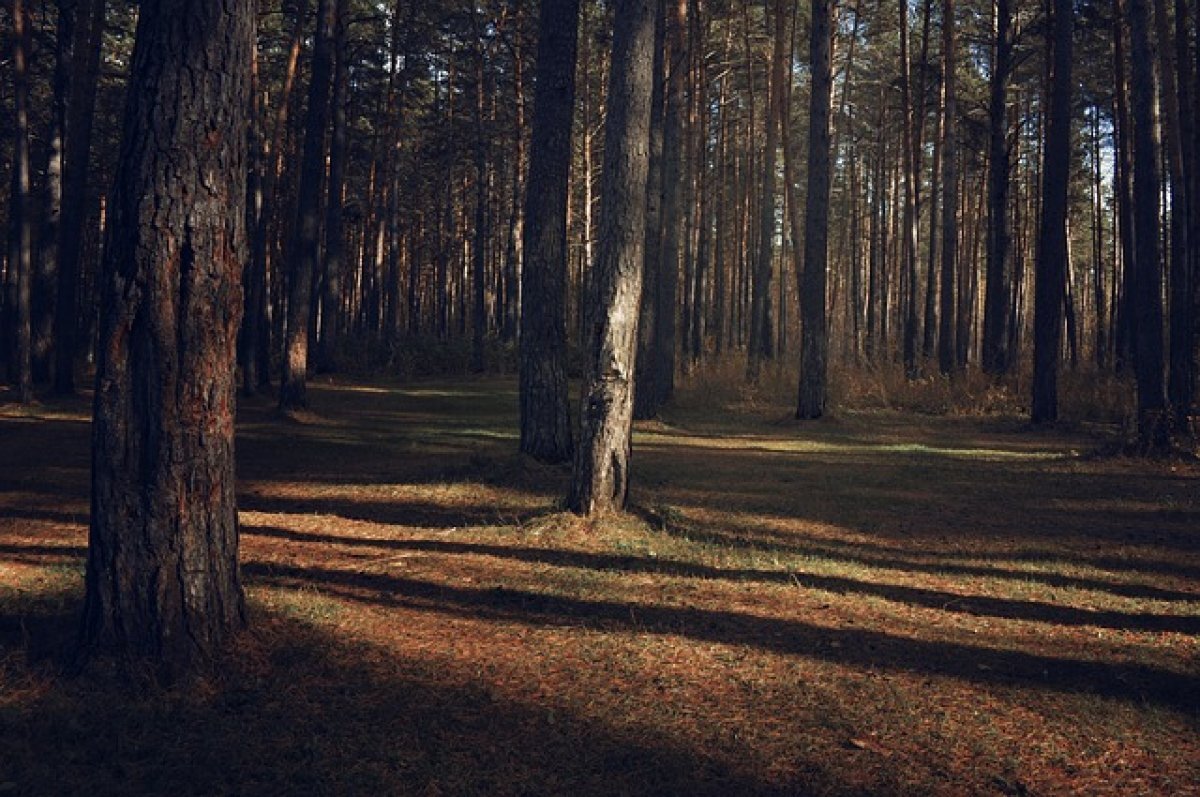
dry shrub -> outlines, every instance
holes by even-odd
[[[925,363],[918,379],[908,379],[902,364],[831,364],[829,371],[829,408],[834,414],[839,410],[891,410],[933,415],[991,416],[1017,416],[1029,413],[1032,363],[1022,362],[1014,373],[997,380],[973,367],[949,377],[937,373],[936,364]],[[777,413],[792,407],[797,399],[798,368],[793,357],[788,362],[767,364],[755,383],[746,382],[745,355],[728,355],[693,368],[679,380],[675,404],[683,410],[718,409],[759,414]],[[1072,369],[1064,365],[1059,378],[1060,416],[1064,421],[1128,425],[1134,416],[1135,393],[1131,380],[1088,367]]]

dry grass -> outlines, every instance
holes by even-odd
[[[813,795],[1186,794],[1200,784],[1200,491],[1194,466],[1086,456],[1104,441],[1063,431],[1032,433],[1006,416],[917,416],[860,407],[808,426],[791,423],[777,401],[711,384],[707,403],[687,402],[637,435],[634,514],[593,523],[558,511],[566,473],[513,456],[515,396],[507,381],[422,384],[329,384],[314,387],[315,413],[302,424],[276,417],[266,401],[243,406],[239,442],[244,565],[255,623],[213,673],[196,683],[142,693],[103,671],[67,679],[55,665],[73,630],[81,587],[87,505],[87,428],[84,402],[0,417],[0,794],[809,794]]]

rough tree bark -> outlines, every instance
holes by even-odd
[[[344,193],[346,178],[347,144],[347,106],[349,91],[349,53],[347,49],[347,40],[349,24],[349,0],[337,0],[334,42],[333,48],[335,63],[332,93],[332,126],[329,145],[328,196],[325,217],[325,249],[323,267],[322,307],[318,344],[317,369],[327,373],[335,370],[341,321],[341,287],[346,255],[344,213]]]
[[[308,112],[301,160],[296,229],[294,243],[289,252],[291,268],[288,296],[286,337],[278,407],[285,411],[307,407],[306,388],[310,326],[314,280],[320,256],[320,211],[325,169],[325,135],[328,124],[333,63],[332,50],[335,26],[335,0],[318,0],[317,26],[308,99]]]
[[[572,132],[579,19],[579,0],[543,0],[541,10],[524,229],[524,265],[522,270],[519,356],[520,408],[520,450],[545,462],[569,461],[572,453],[566,355],[567,197],[572,145]]]
[[[585,343],[587,356],[582,399],[580,443],[576,453],[568,503],[572,510],[585,516],[623,509],[628,497],[632,433],[632,411],[638,316],[642,279],[654,37],[654,0],[620,0],[616,3],[602,182],[599,250],[590,287],[592,308]]]
[[[1057,377],[1062,344],[1062,332],[1068,251],[1067,222],[1071,156],[1071,102],[1073,15],[1071,0],[1055,0],[1048,39],[1048,48],[1052,66],[1049,89],[1050,95],[1043,154],[1041,219],[1035,273],[1035,321],[1033,394],[1031,415],[1034,423],[1048,423],[1058,419]]]
[[[799,395],[796,417],[800,419],[816,419],[824,414],[826,399],[826,383],[828,352],[828,336],[826,298],[830,178],[830,122],[832,87],[832,36],[830,0],[813,0],[810,47],[812,70],[808,164],[808,178],[804,246],[804,268],[801,295],[802,330]]]
[[[226,637],[245,622],[237,560],[238,536],[234,475],[235,348],[241,309],[241,270],[245,260],[246,126],[256,6],[252,0],[162,0],[141,7],[126,108],[123,138],[101,275],[101,326],[93,431],[92,509],[81,642],[84,654],[103,648],[128,656],[145,656],[175,670],[206,660]]]

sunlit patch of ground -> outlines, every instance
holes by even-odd
[[[641,427],[635,444],[634,513],[593,522],[560,512],[567,473],[514,455],[515,393],[507,381],[467,383],[315,385],[305,423],[279,417],[265,398],[242,406],[239,447],[242,556],[254,624],[212,675],[198,683],[140,694],[102,672],[68,679],[56,669],[75,627],[86,536],[88,453],[83,404],[42,408],[33,417],[0,411],[0,760],[0,793],[829,794],[1185,794],[1200,782],[1200,472],[1189,466],[1090,457],[1098,441],[1072,434],[1027,434],[1017,423],[859,413],[809,426],[689,411]]]

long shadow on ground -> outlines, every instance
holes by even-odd
[[[810,787],[823,794],[855,794],[838,785],[837,773],[811,770],[804,784],[771,784],[689,749],[686,744],[651,732],[618,729],[543,706],[524,704],[445,673],[436,663],[397,658],[394,653],[326,633],[295,619],[258,614],[253,627],[205,684],[143,694],[101,672],[71,679],[58,676],[46,654],[66,648],[76,621],[72,597],[55,595],[50,608],[0,616],[0,682],[25,686],[0,700],[0,737],[7,745],[0,759],[0,792],[45,795],[382,794],[630,794],[763,795],[804,794]]]

